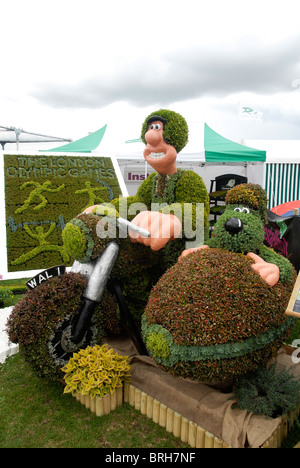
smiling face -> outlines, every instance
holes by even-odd
[[[177,154],[176,150],[173,146],[166,143],[163,136],[163,124],[160,120],[155,120],[149,124],[147,132],[145,134],[146,146],[144,152],[144,158],[158,173],[163,174],[173,174],[177,172],[176,162]]]

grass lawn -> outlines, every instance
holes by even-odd
[[[0,365],[0,448],[7,448],[169,448],[183,448],[188,446],[136,410],[126,404],[106,416],[98,417],[78,402],[70,394],[63,394],[63,385],[50,383],[36,376],[29,365],[23,361],[21,354],[17,354],[7,359],[4,365]]]
[[[78,402],[69,394],[63,394],[63,385],[58,383],[51,383],[36,376],[29,364],[25,362],[20,353],[8,358],[4,364],[0,366],[0,448],[167,448],[179,449],[189,447],[177,438],[130,406],[125,404],[108,415],[102,417],[98,417]],[[300,439],[300,427],[295,424],[287,439],[283,443],[282,448],[292,448]]]

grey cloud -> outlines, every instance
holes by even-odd
[[[66,86],[55,83],[39,83],[32,94],[34,98],[52,107],[61,108],[100,108],[118,101],[125,101],[138,106],[157,105],[167,105],[173,102],[208,96],[224,97],[230,94],[246,91],[267,94],[283,91],[290,91],[294,80],[300,77],[299,37],[290,43],[269,47],[258,44],[242,44],[236,47],[219,46],[209,50],[199,47],[184,49],[166,54],[162,57],[141,60],[131,63],[128,67],[123,63],[107,73],[96,73],[93,77],[82,80],[79,84]]]

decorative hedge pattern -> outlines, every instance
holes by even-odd
[[[46,268],[63,263],[67,265],[71,264],[72,260],[64,248],[61,234],[67,222],[83,211],[86,207],[97,203],[108,202],[121,195],[121,189],[110,158],[85,156],[38,156],[4,155],[6,219],[8,271],[21,271]]]
[[[295,319],[291,317],[278,327],[271,329],[260,335],[251,337],[242,342],[226,343],[222,343],[214,345],[202,346],[196,346],[176,345],[173,340],[172,335],[160,325],[156,324],[148,326],[144,315],[142,320],[143,328],[143,334],[147,342],[147,346],[155,357],[157,361],[167,367],[171,367],[180,361],[193,361],[215,359],[229,359],[237,357],[241,357],[249,353],[262,349],[267,345],[271,343],[276,339],[280,337],[295,324]]]

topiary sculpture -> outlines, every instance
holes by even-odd
[[[90,207],[67,224],[62,235],[65,249],[73,259],[83,262],[88,262],[98,257],[108,241],[115,237],[120,244],[120,257],[112,273],[113,277],[119,280],[130,309],[139,322],[152,287],[164,271],[176,262],[187,241],[194,241],[196,226],[204,231],[208,231],[209,196],[202,178],[194,172],[177,169],[176,163],[177,153],[187,144],[188,134],[188,127],[184,118],[177,113],[163,108],[147,116],[142,127],[142,138],[145,143],[144,158],[157,172],[153,173],[142,183],[134,197],[114,199],[109,206],[98,205]],[[150,237],[146,238],[130,231],[128,237],[120,239],[118,227],[112,236],[108,227],[107,238],[99,238],[98,221],[105,223],[110,218],[118,218],[119,215],[150,232]],[[196,205],[204,205],[203,211],[198,213]],[[181,215],[174,211],[174,204]]]
[[[179,262],[169,269],[158,282],[151,292],[142,321],[142,331],[148,351],[162,368],[173,375],[209,382],[224,382],[254,370],[276,353],[294,326],[295,320],[284,313],[292,291],[296,274],[289,261],[263,245],[266,204],[266,197],[260,186],[250,184],[233,187],[226,196],[226,209],[215,225],[214,236],[201,249],[190,249],[183,252]]]
[[[63,375],[60,369],[66,364],[74,352],[89,345],[98,344],[103,344],[105,336],[109,333],[119,333],[119,320],[117,316],[117,305],[112,295],[106,291],[100,304],[96,309],[93,315],[91,326],[80,343],[74,348],[69,336],[70,328],[67,326],[72,318],[78,314],[82,299],[82,294],[87,284],[87,277],[80,274],[70,272],[58,277],[51,278],[34,289],[26,292],[24,296],[15,306],[8,320],[7,327],[8,335],[11,342],[19,344],[20,351],[37,372],[41,376],[54,381],[62,379]]]

